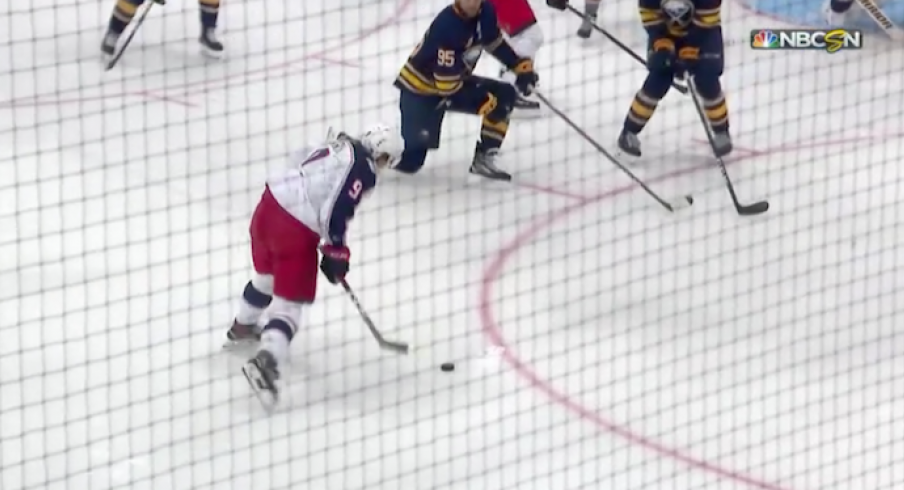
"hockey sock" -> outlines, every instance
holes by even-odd
[[[646,93],[644,89],[642,89],[636,93],[624,122],[624,131],[636,134],[641,132],[652,117],[660,99],[651,96]]]
[[[284,319],[273,319],[265,327],[261,335],[261,342],[260,346],[262,350],[266,350],[272,354],[278,363],[285,361],[288,356],[289,345],[294,335],[294,329]]]
[[[135,16],[138,8],[143,2],[143,0],[117,0],[109,21],[108,28],[108,32],[114,33],[119,36]]]
[[[272,300],[272,296],[260,291],[254,285],[250,280],[246,285],[243,292],[241,305],[238,313],[235,318],[237,322],[244,325],[256,325],[264,311],[270,304]]]
[[[593,17],[596,17],[599,9],[600,4],[600,0],[585,0],[585,15]]]
[[[499,148],[504,140],[508,129],[509,124],[507,120],[495,122],[485,117],[482,119],[481,132],[481,138],[478,146],[480,150],[485,151]]]
[[[215,28],[217,24],[220,2],[219,0],[199,0],[200,17],[200,21],[203,28]]]
[[[853,0],[830,0],[830,8],[833,12],[838,13],[845,13],[850,9],[853,4]]]
[[[706,116],[709,121],[714,132],[723,132],[728,130],[729,124],[727,103],[718,78],[710,77],[708,78],[696,78],[696,84]]]

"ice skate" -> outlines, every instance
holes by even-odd
[[[621,152],[630,156],[638,158],[642,156],[641,148],[641,144],[637,135],[637,134],[623,130],[619,136],[617,143],[618,148]]]
[[[235,320],[233,324],[226,334],[227,339],[224,344],[224,348],[235,348],[249,345],[253,345],[260,341],[262,329],[257,325],[244,325]]]
[[[596,16],[594,15],[592,16],[586,16],[583,21],[577,32],[577,36],[583,39],[587,39],[592,35],[593,27],[596,23]]]
[[[538,111],[541,107],[539,102],[527,96],[524,96],[519,94],[515,102],[514,107],[517,111],[534,112]]]
[[[201,44],[202,54],[211,58],[216,59],[222,58],[224,50],[224,46],[218,39],[216,35],[216,28],[202,28],[202,32],[198,42]]]
[[[475,154],[469,171],[470,173],[494,180],[509,181],[513,178],[511,175],[501,170],[495,165],[495,161],[498,156],[498,149],[481,150],[479,147],[475,150]]]
[[[277,363],[272,353],[265,349],[262,349],[242,367],[242,371],[252,389],[262,404],[268,411],[273,409],[279,400],[279,391],[275,384],[280,376],[277,367]]]
[[[109,30],[104,37],[101,45],[102,59],[105,63],[110,61],[115,55],[118,42],[120,35]]]
[[[718,132],[713,135],[713,150],[716,157],[721,158],[729,155],[733,150],[733,145],[731,137],[727,130],[726,131]]]

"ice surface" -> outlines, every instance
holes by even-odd
[[[724,6],[727,45],[725,82],[737,150],[730,169],[743,200],[769,199],[773,208],[761,218],[737,217],[713,167],[689,99],[671,93],[644,135],[646,158],[635,169],[666,197],[693,193],[695,206],[669,216],[562,122],[550,117],[513,121],[502,164],[517,176],[514,185],[472,181],[467,177],[477,119],[450,115],[440,149],[417,176],[388,175],[352,225],[353,271],[349,278],[385,333],[420,348],[411,358],[378,351],[346,298],[327,283],[295,343],[281,412],[266,418],[237,369],[242,359],[218,351],[236,296],[250,273],[246,229],[266,168],[331,126],[355,131],[376,120],[396,120],[394,74],[444,1],[224,2],[222,25],[229,58],[216,64],[197,55],[197,6],[176,0],[154,10],[119,67],[105,74],[95,57],[110,3],[38,0],[0,5],[0,19],[8,28],[0,44],[0,416],[0,489],[61,489],[649,489],[879,490],[904,485],[902,288],[901,118],[904,113],[903,50],[871,36],[865,51],[834,54],[753,52],[745,44],[750,29],[775,24],[731,1]],[[599,36],[585,43],[573,36],[577,20],[534,2],[548,42],[537,62],[545,94],[610,149],[644,69]],[[604,4],[601,22],[640,50],[644,43],[632,1]],[[452,375],[438,371],[446,360],[459,363]],[[487,348],[502,355],[499,363],[482,360]],[[482,61],[481,72],[496,73],[493,62]]]

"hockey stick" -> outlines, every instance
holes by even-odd
[[[346,281],[342,279],[340,284],[356,307],[365,324],[374,338],[382,349],[404,354],[408,354],[409,348],[408,344],[400,342],[394,342],[385,339],[376,327],[371,319],[364,309],[356,295]]]
[[[590,22],[593,29],[597,31],[608,39],[634,59],[646,67],[646,61],[632,49],[606,30],[598,25],[594,22]],[[574,14],[586,20],[586,16],[575,8],[566,3],[565,8]],[[672,81],[672,87],[683,94],[688,94],[688,88]]]
[[[611,154],[561,111],[551,104],[547,98],[537,91],[533,92],[542,103],[579,134],[598,151],[603,154],[606,158],[623,172],[649,195],[668,211],[673,212],[679,209],[687,207],[693,204],[693,197],[684,195],[683,199],[675,203],[671,203],[662,198],[645,183],[620,162]]]
[[[904,31],[891,20],[878,5],[875,0],[856,0],[858,4],[881,29],[892,39],[898,41],[904,41]]]
[[[701,122],[706,132],[708,141],[718,163],[722,175],[732,200],[735,208],[740,215],[756,215],[766,212],[769,208],[769,203],[766,201],[761,201],[748,205],[744,205],[739,202],[736,192],[727,171],[725,163],[722,157],[717,156],[713,132],[709,122],[705,114],[693,77],[688,77],[687,81],[690,94]]]
[[[156,2],[152,0],[148,0],[145,3],[149,4],[143,10],[141,14],[134,23],[132,29],[122,44],[121,48],[116,52],[111,60],[106,65],[105,70],[108,71],[114,67],[123,55],[130,44],[133,38],[143,23],[152,7]]]

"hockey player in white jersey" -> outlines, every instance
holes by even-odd
[[[265,405],[272,405],[279,398],[275,382],[279,377],[279,366],[287,357],[290,342],[298,330],[304,308],[313,303],[316,295],[318,259],[321,254],[320,269],[330,283],[340,283],[349,270],[350,253],[346,240],[347,225],[364,196],[376,186],[378,170],[396,165],[404,147],[400,134],[384,125],[377,125],[356,139],[342,134],[292,156],[289,167],[271,174],[251,220],[250,233],[254,275],[244,288],[238,313],[226,336],[232,342],[260,340],[258,352],[243,368],[244,374]],[[261,329],[259,322],[265,309],[270,319]]]

